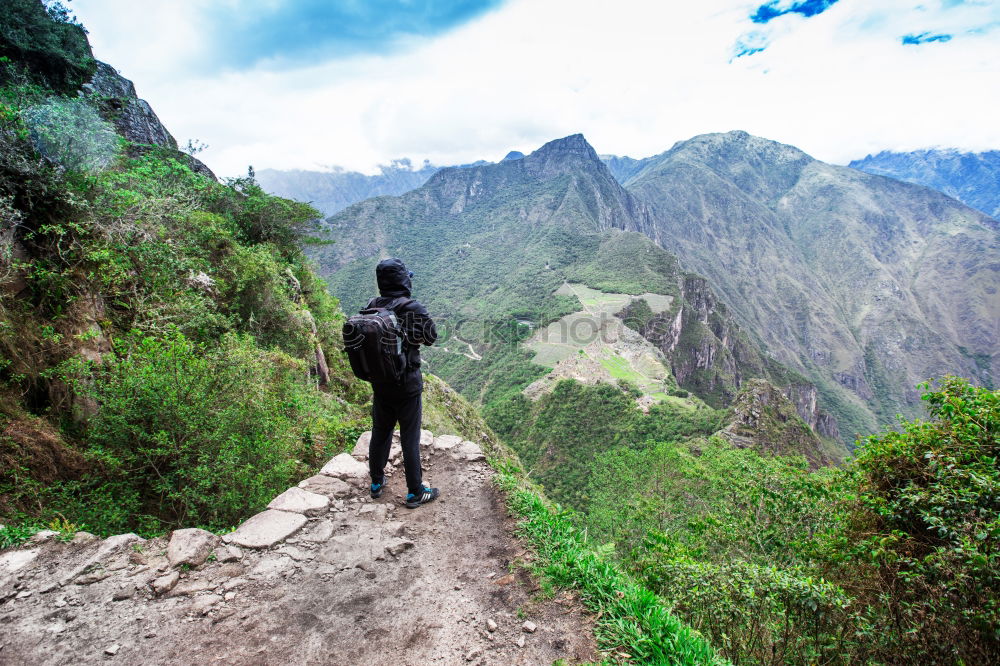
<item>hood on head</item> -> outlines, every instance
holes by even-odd
[[[402,296],[410,297],[411,293],[411,274],[401,260],[396,258],[390,258],[380,261],[376,268],[376,277],[380,295],[393,297]]]

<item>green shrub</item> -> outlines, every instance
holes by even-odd
[[[99,406],[88,426],[86,438],[89,453],[101,468],[101,492],[117,510],[114,516],[90,517],[103,527],[131,527],[137,524],[147,529],[153,524],[172,527],[200,524],[218,529],[236,523],[263,506],[295,480],[300,461],[307,455],[301,421],[317,408],[316,394],[305,380],[304,364],[281,353],[261,351],[250,338],[227,335],[217,347],[203,348],[177,333],[163,339],[144,337],[119,341],[115,353],[105,358],[87,392]]]
[[[849,554],[869,574],[857,582],[858,590],[873,609],[882,609],[898,629],[886,635],[885,654],[925,655],[926,659],[942,662],[995,663],[1000,659],[1000,472],[1000,391],[971,386],[965,379],[945,377],[938,388],[924,394],[931,420],[900,423],[900,429],[866,438],[853,466],[860,485],[855,505]]]
[[[5,0],[0,7],[0,58],[8,60],[0,63],[0,84],[5,85],[18,76],[26,76],[32,81],[63,93],[72,93],[92,75],[96,67],[85,32],[60,2],[44,3],[37,0]]]
[[[104,121],[93,107],[84,99],[52,97],[42,104],[28,108],[22,114],[29,131],[34,148],[48,160],[66,169],[74,171],[92,171],[104,169],[112,163],[118,152],[121,140],[110,123]]]

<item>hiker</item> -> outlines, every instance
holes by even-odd
[[[383,308],[395,314],[402,336],[402,353],[406,363],[399,381],[371,380],[374,396],[372,412],[373,424],[369,453],[372,499],[380,497],[386,485],[384,471],[389,455],[393,431],[398,421],[400,428],[402,452],[408,493],[404,504],[409,508],[416,508],[439,497],[439,490],[423,485],[419,445],[422,415],[422,395],[423,384],[419,349],[421,344],[431,346],[437,338],[436,328],[426,308],[417,301],[410,299],[412,274],[400,259],[390,258],[381,261],[376,268],[377,283],[380,295],[369,301],[367,310]]]

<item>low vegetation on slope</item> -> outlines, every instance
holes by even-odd
[[[56,81],[80,82],[74,69],[61,78],[47,70],[33,77],[32,61],[0,61],[0,216],[0,518],[4,523],[61,520],[101,533],[135,530],[148,535],[178,525],[223,528],[238,522],[315,464],[347,446],[364,427],[367,388],[352,379],[340,352],[338,304],[307,264],[298,243],[319,215],[308,206],[265,194],[250,176],[221,184],[189,169],[187,157],[168,147],[132,144],[121,137],[86,97],[61,96]],[[20,2],[46,19],[82,35],[64,16],[47,17],[39,2]],[[52,54],[39,62],[62,62]]]
[[[924,395],[931,420],[910,422],[860,443],[857,458],[844,468],[811,469],[803,457],[763,455],[752,449],[737,449],[717,437],[664,442],[650,439],[637,446],[614,448],[593,458],[591,479],[584,489],[588,509],[575,517],[576,525],[617,555],[619,563],[673,607],[678,616],[707,636],[720,653],[736,663],[994,663],[1000,656],[1000,519],[1000,473],[996,464],[1000,434],[1000,392],[974,387],[959,378],[948,378]]]

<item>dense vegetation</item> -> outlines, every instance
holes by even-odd
[[[101,533],[131,530],[152,534],[177,525],[222,528],[235,524],[333,452],[344,449],[365,426],[366,386],[352,380],[339,350],[339,306],[307,264],[299,243],[319,215],[311,207],[265,194],[251,176],[222,184],[191,171],[183,155],[167,147],[127,145],[87,99],[60,95],[61,84],[31,62],[7,69],[7,84],[0,89],[0,413],[0,517],[6,523],[48,522],[56,518]],[[47,24],[56,33],[67,24],[57,16]],[[35,45],[50,50],[43,30]],[[79,82],[68,64],[65,82]],[[16,2],[2,11],[23,11]]]
[[[763,456],[751,449],[735,449],[718,439],[647,443],[643,448],[616,448],[596,457],[586,489],[587,512],[576,516],[578,525],[618,554],[619,561],[735,663],[993,663],[1000,657],[1000,557],[996,548],[1000,537],[1000,473],[997,462],[1000,427],[1000,392],[973,387],[964,380],[948,378],[924,395],[931,419],[901,424],[900,429],[867,438],[848,467],[810,471],[804,458]]]

